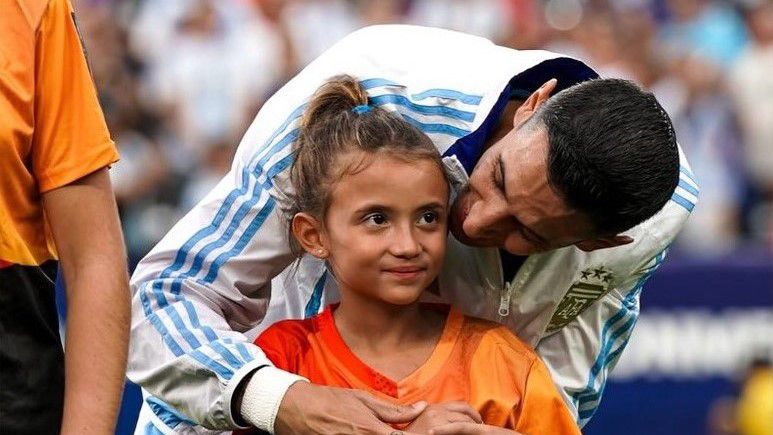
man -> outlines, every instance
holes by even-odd
[[[113,434],[124,378],[128,336],[129,298],[125,256],[117,211],[106,167],[118,159],[103,117],[76,28],[72,8],[67,0],[3,0],[0,16],[0,208],[0,412],[0,432],[7,434]],[[61,259],[68,300],[66,348],[62,353],[54,294],[57,258]]]
[[[292,162],[291,146],[306,99],[327,79],[343,72],[359,78],[370,95],[370,104],[394,110],[428,134],[443,156],[458,194],[452,212],[448,259],[440,280],[440,297],[469,314],[502,322],[535,348],[545,361],[566,402],[582,424],[589,420],[597,405],[608,373],[624,348],[638,313],[638,296],[645,279],[662,263],[665,251],[695,204],[697,189],[680,157],[670,120],[653,97],[629,83],[617,80],[591,80],[597,75],[580,61],[543,51],[520,52],[496,46],[483,39],[449,31],[408,26],[377,26],[355,32],[317,59],[266,103],[240,145],[231,173],[143,259],[134,276],[133,322],[129,373],[147,392],[138,430],[181,431],[191,421],[219,431],[249,425],[275,433],[391,433],[390,423],[409,422],[424,410],[423,404],[410,408],[391,407],[361,392],[309,385],[300,378],[273,368],[259,349],[248,342],[244,333],[257,325],[259,331],[278,319],[313,315],[336,295],[335,284],[323,262],[304,257],[294,269],[282,209],[288,190],[287,170]],[[478,433],[487,429],[475,424],[457,428],[459,433]]]

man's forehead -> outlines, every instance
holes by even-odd
[[[503,145],[500,152],[509,159],[515,159],[529,156],[540,157],[547,157],[549,140],[548,135],[545,129],[536,125],[533,121],[529,121],[524,125],[516,128],[503,138]]]
[[[496,169],[501,173],[508,196],[519,196],[528,195],[532,189],[548,184],[547,169],[547,136],[536,131],[525,134],[513,134],[512,143],[505,144],[500,148],[500,152],[495,158]]]

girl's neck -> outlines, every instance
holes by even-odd
[[[339,306],[334,313],[335,324],[340,334],[349,347],[354,351],[358,350],[367,352],[371,350],[382,352],[412,344],[430,343],[433,348],[441,333],[445,317],[442,313],[422,307],[417,301],[409,305],[395,305],[357,294],[353,292],[341,292],[345,294]]]
[[[437,311],[423,308],[418,302],[405,306],[397,306],[349,292],[342,291],[342,302],[333,315],[340,336],[352,352],[368,366],[387,377],[396,381],[402,380],[417,370],[429,359],[441,336],[446,315]]]

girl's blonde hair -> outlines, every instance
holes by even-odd
[[[299,136],[294,145],[295,155],[290,174],[294,192],[287,214],[290,221],[297,212],[307,213],[322,221],[329,205],[332,188],[335,182],[348,173],[356,172],[357,168],[341,167],[337,159],[348,152],[361,151],[372,155],[386,154],[410,161],[425,159],[435,162],[444,174],[440,155],[428,136],[402,118],[399,114],[369,105],[368,94],[355,78],[347,75],[340,75],[332,78],[318,89],[310,100],[302,118]],[[299,255],[301,251],[291,234],[290,240],[295,253]]]

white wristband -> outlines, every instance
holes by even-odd
[[[280,370],[272,366],[267,366],[257,370],[252,376],[245,388],[242,400],[240,412],[245,420],[257,428],[274,434],[274,423],[281,402],[288,388],[296,382],[301,381],[309,382],[306,378]]]

